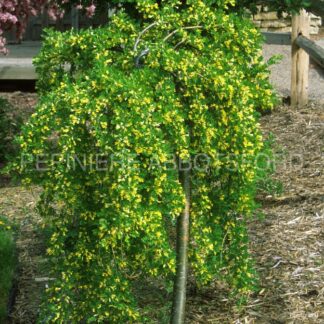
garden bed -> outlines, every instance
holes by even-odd
[[[284,187],[284,193],[279,197],[268,195],[258,197],[263,206],[261,210],[265,218],[250,225],[252,249],[260,279],[261,290],[259,294],[254,296],[248,305],[242,308],[240,312],[227,300],[226,292],[218,289],[210,290],[204,295],[193,296],[189,297],[189,309],[190,323],[320,323],[324,322],[324,289],[323,285],[324,279],[324,186],[324,167],[323,149],[324,133],[324,105],[313,103],[303,109],[295,110],[289,107],[280,107],[271,114],[262,118],[261,123],[265,134],[273,132],[276,142],[276,152],[279,159],[275,179],[281,181]]]
[[[263,206],[264,219],[250,224],[251,245],[260,279],[261,290],[257,295],[253,296],[249,304],[239,309],[228,300],[227,290],[216,282],[214,287],[197,293],[191,286],[188,298],[188,323],[267,323],[321,323],[324,319],[323,305],[324,301],[324,267],[323,263],[324,237],[324,176],[323,171],[324,107],[322,103],[313,103],[304,109],[294,110],[288,107],[280,107],[271,114],[263,117],[261,123],[265,134],[273,132],[276,142],[276,152],[280,158],[275,178],[283,183],[284,191],[281,196],[260,195],[259,199]],[[48,275],[46,264],[44,238],[41,229],[43,225],[42,221],[35,211],[35,205],[40,192],[36,187],[30,190],[3,184],[0,190],[0,213],[19,225],[17,236],[20,270],[17,286],[16,302],[11,317],[13,323],[35,323],[39,305]],[[156,319],[154,323],[167,323],[169,304],[165,304],[165,295],[161,298],[157,285],[141,289],[140,305],[145,309],[145,313]],[[32,109],[36,101],[36,95],[18,93],[7,96],[16,107]]]

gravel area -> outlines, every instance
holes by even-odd
[[[267,60],[274,55],[283,55],[282,61],[277,64],[272,66],[271,69],[272,73],[271,77],[271,81],[281,96],[286,97],[290,96],[291,74],[291,46],[281,45],[271,45],[265,44],[263,48],[263,53],[265,60]],[[316,65],[311,63],[311,66],[309,74],[309,99],[324,102],[324,70]],[[324,38],[316,42],[324,48]]]

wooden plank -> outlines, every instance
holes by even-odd
[[[305,106],[308,102],[308,85],[309,63],[309,55],[301,48],[297,45],[296,41],[299,36],[302,35],[309,38],[310,22],[310,18],[305,10],[301,10],[299,15],[293,15],[292,20],[292,62],[291,85],[291,105],[294,107],[300,107]]]
[[[265,41],[267,44],[280,45],[291,45],[291,33],[275,32],[262,32],[263,36],[265,37]]]
[[[37,79],[37,75],[35,71],[35,67],[32,64],[32,59],[16,58],[12,59],[6,59],[6,60],[4,64],[0,63],[0,79],[3,80],[35,80]]]
[[[52,281],[56,280],[56,278],[46,277],[41,277],[37,278],[34,278],[35,282],[45,282]]]
[[[311,40],[301,35],[296,39],[296,44],[310,55],[313,60],[322,67],[324,68],[324,48],[321,47]]]
[[[9,52],[8,56],[0,56],[0,80],[37,80],[38,76],[36,73],[34,65],[32,63],[33,58],[38,54],[41,47],[41,42],[25,41],[18,45],[8,45]],[[70,64],[64,64],[64,69],[68,74],[71,68]]]

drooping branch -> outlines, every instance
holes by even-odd
[[[166,36],[163,40],[165,42],[175,34],[181,30],[199,29],[203,28],[202,26],[198,25],[196,26],[189,26],[173,30],[173,31]]]
[[[138,45],[141,40],[142,36],[150,29],[159,24],[161,22],[153,22],[153,23],[149,25],[144,29],[140,32],[135,42],[133,49],[134,53],[137,49]]]
[[[136,52],[138,45],[141,40],[142,36],[150,29],[159,24],[161,23],[159,22],[154,22],[141,31],[138,36],[135,42],[133,49],[134,52]],[[166,36],[163,40],[163,42],[165,42],[169,39],[175,34],[182,29],[183,30],[187,30],[204,28],[203,27],[198,25],[196,26],[187,26],[180,29],[176,29],[174,30]],[[135,65],[137,68],[140,67],[140,60],[148,54],[150,50],[147,46],[146,48],[139,53],[135,58]],[[179,46],[185,42],[185,40],[184,40],[180,42],[173,48],[175,49]]]

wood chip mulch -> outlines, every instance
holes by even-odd
[[[277,169],[274,178],[283,183],[284,191],[281,196],[266,196],[260,197],[265,218],[250,224],[251,240],[251,249],[255,257],[257,270],[259,274],[261,290],[258,295],[253,296],[249,304],[239,310],[229,302],[222,290],[215,290],[209,293],[208,299],[204,296],[189,298],[192,306],[189,310],[189,323],[215,323],[298,324],[315,324],[324,323],[324,138],[324,104],[312,103],[307,107],[300,109],[294,109],[285,106],[277,109],[269,115],[263,117],[261,121],[262,128],[265,135],[273,133],[276,141],[275,148],[277,159]]]

